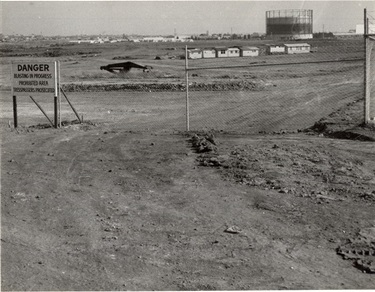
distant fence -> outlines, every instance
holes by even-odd
[[[315,122],[339,110],[346,105],[363,99],[363,43],[358,41],[341,53],[337,45],[328,46],[333,42],[327,41],[327,47],[316,48],[316,53],[269,55],[253,57],[227,58],[217,58],[209,60],[186,60],[186,101],[188,108],[186,112],[187,116],[186,130],[196,130],[211,129],[223,131],[251,133],[266,132],[294,132],[313,126]],[[195,86],[202,80],[216,90],[201,92],[194,90]],[[342,113],[342,119],[351,118]]]
[[[375,20],[375,17],[371,15],[371,12],[367,12],[365,8],[364,15],[364,27],[365,55],[364,78],[364,94],[365,104],[364,109],[365,123],[371,125],[375,125],[375,34],[369,33],[369,24],[373,24]]]
[[[166,59],[150,62],[154,69],[147,73],[135,69],[123,76],[106,72],[83,73],[70,82],[63,83],[62,88],[77,112],[74,112],[66,100],[62,97],[61,116],[63,125],[79,118],[102,124],[127,130],[154,131],[186,131],[212,130],[239,133],[271,133],[296,132],[313,126],[316,122],[328,117],[335,117],[344,127],[351,123],[361,124],[365,121],[370,124],[375,122],[375,36],[367,35],[364,41],[360,39],[336,40],[311,40],[313,51],[309,53],[272,55],[262,54],[258,56],[199,59]],[[30,99],[19,99],[20,124],[31,123],[46,123],[46,119]],[[50,100],[34,97],[46,111],[47,115],[51,116],[53,105]],[[10,110],[2,109],[3,120],[7,123],[12,117]],[[357,107],[356,115],[352,115],[347,104]],[[353,116],[358,116],[358,121],[353,121]]]

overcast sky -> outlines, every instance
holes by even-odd
[[[366,7],[375,18],[375,1],[252,1],[94,1],[4,1],[0,0],[1,15],[0,32],[4,34],[20,34],[29,35],[33,34],[54,35],[105,34],[173,35],[176,28],[177,34],[214,33],[242,33],[265,32],[265,14],[266,10],[291,9],[313,9],[314,33],[324,30],[334,32],[346,32],[350,29],[355,29],[356,24],[363,24],[363,11]],[[375,23],[375,19],[370,18],[371,22]]]

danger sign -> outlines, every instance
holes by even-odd
[[[12,63],[12,70],[11,74],[12,82],[12,95],[20,96],[25,95],[45,95],[47,94],[51,96],[57,95],[57,79],[58,75],[57,68],[58,70],[57,62],[44,62],[42,63]]]

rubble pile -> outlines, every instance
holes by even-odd
[[[214,140],[214,138],[213,134],[208,134],[202,135],[194,134],[191,138],[190,140],[194,149],[195,149],[197,153],[204,153],[208,152],[215,153],[217,152],[217,148],[216,143]]]
[[[351,196],[353,200],[375,202],[375,192],[372,187],[373,177],[369,171],[368,165],[356,159],[341,160],[340,153],[332,153],[325,150],[323,145],[314,149],[293,143],[270,144],[264,143],[256,145],[245,145],[230,147],[220,146],[220,156],[216,146],[214,154],[205,150],[206,139],[197,136],[193,142],[201,154],[196,158],[199,164],[205,166],[219,167],[224,177],[242,184],[266,190],[274,190],[280,193],[290,193],[298,196],[311,198],[322,204],[343,200]]]
[[[355,267],[356,267],[366,273],[375,273],[375,227],[374,227],[361,230],[356,238],[348,239],[347,242],[337,248],[337,254],[341,256],[346,260],[352,260]]]
[[[71,83],[69,84],[64,84],[63,88],[65,92],[91,92],[114,91],[127,91],[150,92],[182,92],[186,90],[186,85],[183,83],[134,83],[112,84],[85,84],[81,83],[79,84]],[[250,81],[231,81],[229,82],[207,83],[202,83],[194,82],[189,85],[189,91],[249,91],[262,90],[266,87],[263,83]]]

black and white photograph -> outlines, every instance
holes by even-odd
[[[196,291],[363,290],[375,289],[375,1],[286,1],[11,1],[0,1],[0,107],[1,291]]]

